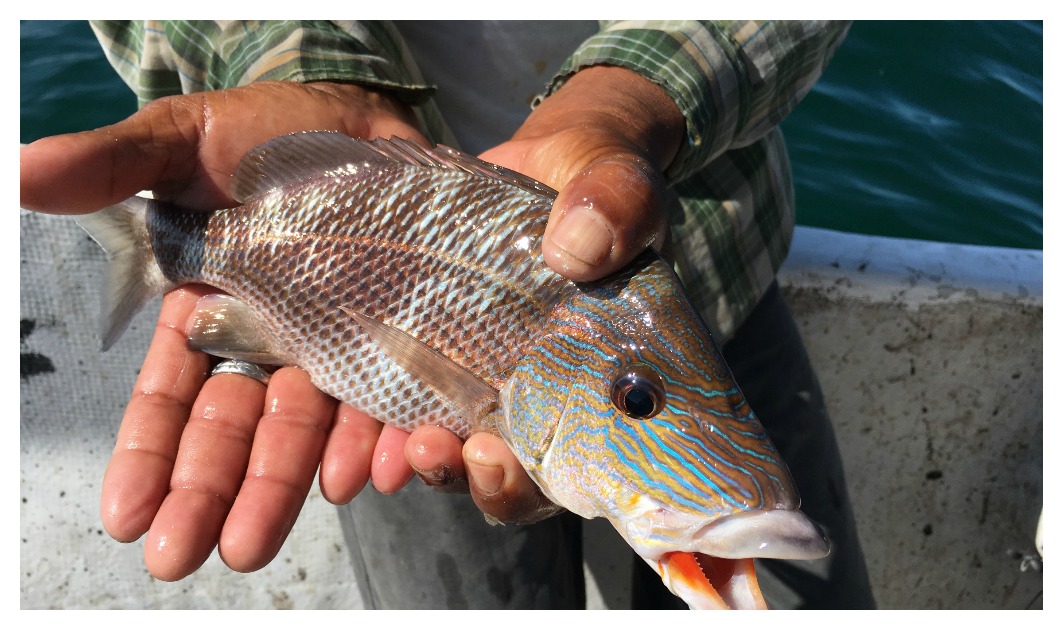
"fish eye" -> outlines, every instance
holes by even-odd
[[[612,401],[617,408],[629,417],[639,419],[649,418],[658,414],[665,407],[666,397],[663,380],[657,371],[648,365],[641,363],[634,363],[623,369],[613,385]]]

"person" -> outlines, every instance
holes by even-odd
[[[276,135],[325,128],[364,138],[397,136],[455,146],[544,182],[559,191],[541,248],[545,264],[574,281],[598,279],[622,267],[647,246],[666,248],[746,395],[794,474],[805,512],[824,526],[835,547],[820,561],[760,563],[761,583],[770,604],[779,607],[870,607],[874,605],[833,433],[816,379],[774,276],[787,252],[795,220],[791,174],[778,124],[811,88],[848,31],[845,23],[759,22],[610,23],[153,22],[93,22],[109,59],[138,97],[140,110],[117,124],[91,131],[42,139],[21,149],[21,203],[27,209],[58,213],[92,212],[144,190],[195,211],[230,206],[229,176],[246,150]],[[223,561],[235,571],[255,571],[270,563],[282,545],[317,474],[322,494],[337,506],[365,602],[373,607],[583,607],[579,519],[548,502],[497,436],[477,433],[464,442],[442,428],[426,425],[406,435],[320,393],[298,367],[280,368],[265,383],[239,374],[212,372],[212,360],[185,345],[189,314],[206,287],[188,285],[165,296],[157,329],[127,407],[102,487],[101,513],[106,532],[121,542],[145,537],[143,558],[152,576],[175,581],[197,570],[216,546]],[[639,559],[635,566],[634,606],[671,607],[677,603]],[[528,112],[527,85],[547,85]],[[415,474],[425,482],[401,490]],[[361,492],[369,481],[378,492]]]

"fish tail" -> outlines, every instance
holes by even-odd
[[[139,197],[132,197],[127,200],[94,213],[76,217],[76,222],[102,247],[109,257],[101,300],[101,332],[102,350],[108,350],[126,329],[134,317],[150,300],[175,286],[164,275],[155,256],[148,233],[146,219],[148,210],[155,201]]]

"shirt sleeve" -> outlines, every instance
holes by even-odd
[[[421,104],[433,94],[434,88],[424,83],[394,27],[387,22],[287,21],[92,21],[91,25],[111,64],[136,94],[141,105],[157,98],[176,94],[228,88],[266,80],[304,82],[327,80],[358,83],[391,91],[400,99],[412,105]]]
[[[678,105],[687,122],[687,141],[665,174],[672,183],[685,179],[728,150],[745,147],[762,138],[782,120],[811,89],[846,34],[849,23],[788,21],[760,22],[642,22],[626,21],[604,24],[600,32],[588,39],[569,57],[548,87],[547,95],[559,89],[569,77],[582,68],[593,65],[619,65],[637,72],[663,87]]]

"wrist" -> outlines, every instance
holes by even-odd
[[[674,101],[662,87],[637,72],[618,66],[589,66],[572,75],[560,89],[542,101],[514,136],[516,140],[579,130],[609,138],[615,149],[625,149],[639,155],[661,172],[668,168],[685,139],[685,119]]]

